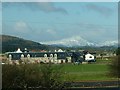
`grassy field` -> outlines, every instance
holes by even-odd
[[[112,61],[110,60],[97,60],[97,62],[92,64],[82,64],[78,65],[68,64],[64,64],[63,66],[63,70],[65,74],[64,80],[71,81],[90,81],[99,80],[97,81],[104,80],[118,80],[115,78],[110,77],[109,72],[109,68],[108,64]]]
[[[59,69],[59,67],[60,65],[60,69],[59,70],[58,68],[59,72],[61,68],[63,70],[61,70],[63,75],[62,79],[65,81],[96,81],[111,80],[117,80],[117,78],[110,77],[109,73],[110,71],[109,64],[111,63],[112,59],[106,60],[97,59],[95,63],[87,64],[81,64],[77,65],[77,64],[75,65],[71,63],[69,65],[68,63],[64,64],[53,64],[54,69],[57,69],[57,67],[56,67],[57,65]],[[42,68],[39,66],[43,66],[40,64],[35,64],[31,65],[27,65],[32,68],[33,67],[38,69]],[[20,67],[21,69],[21,66],[17,66]],[[38,71],[37,71],[38,73],[40,72]]]

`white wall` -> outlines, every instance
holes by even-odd
[[[91,54],[86,54],[85,57],[86,62],[87,61],[95,59],[95,57]]]

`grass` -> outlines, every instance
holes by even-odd
[[[110,59],[107,58],[105,59],[97,59],[96,63],[99,64],[110,64],[113,59],[114,58],[108,58]]]
[[[109,74],[110,70],[108,64],[111,63],[112,59],[106,60],[97,59],[97,61],[95,63],[91,64],[82,64],[78,65],[68,64],[53,64],[53,66],[55,66],[57,65],[59,69],[57,70],[60,70],[61,68],[62,67],[62,73],[64,74],[63,76],[65,77],[61,78],[65,81],[93,81],[108,80],[117,80],[117,78],[111,78]],[[33,65],[34,68],[36,66],[36,68],[38,68],[40,67],[37,67],[37,65],[36,63],[35,66]],[[56,67],[54,68],[58,69]]]
[[[78,65],[70,64],[52,64],[52,67],[50,67],[48,63],[48,65],[44,64],[36,64],[18,65],[3,65],[2,70],[3,70],[2,74],[3,82],[2,81],[3,85],[4,88],[13,87],[22,87],[28,85],[26,86],[32,87],[30,86],[35,87],[39,86],[46,87],[52,86],[50,85],[56,86],[60,83],[61,86],[65,80],[65,82],[70,82],[89,81],[103,81],[114,80],[118,80],[118,78],[111,78],[109,75],[110,69],[108,64],[111,63],[111,60],[102,60],[98,59],[97,62],[90,64],[82,64]],[[19,84],[20,83],[22,84]]]
[[[111,78],[107,76],[108,70],[108,66],[106,65],[90,64],[85,64],[87,65],[64,65],[65,78],[63,78],[69,81],[79,81],[84,80],[82,81],[93,80],[110,80]]]
[[[117,80],[117,78],[111,78],[109,74],[109,68],[108,64],[111,62],[111,58],[110,60],[99,60],[101,59],[97,60],[97,62],[92,64],[82,64],[78,65],[68,64],[64,64],[63,66],[63,70],[65,74],[64,76],[64,80],[69,81],[93,81],[108,80]]]

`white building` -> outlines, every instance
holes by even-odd
[[[15,52],[17,53],[22,53],[22,52],[19,47],[17,51]]]
[[[85,61],[90,62],[91,61],[95,61],[95,56],[89,53],[85,55]]]

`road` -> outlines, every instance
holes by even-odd
[[[82,81],[80,82],[70,82],[66,83],[67,86],[72,87],[80,87],[84,88],[95,87],[116,87],[120,86],[120,81]]]

